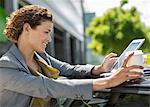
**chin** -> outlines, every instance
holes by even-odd
[[[38,53],[44,53],[45,51],[45,49],[40,49],[42,50],[37,50]]]

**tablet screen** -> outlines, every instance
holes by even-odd
[[[133,51],[139,49],[143,43],[144,43],[145,39],[136,39],[132,41],[122,53],[119,57],[115,63],[113,67],[113,70],[111,71],[118,69],[122,64],[124,60],[125,54],[125,53],[129,51]]]

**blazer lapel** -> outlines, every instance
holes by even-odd
[[[42,57],[35,52],[34,55],[35,53],[35,57],[38,62],[38,63],[42,68],[45,72],[45,74],[48,74],[46,76],[53,78],[57,78],[60,72],[60,71],[55,68],[54,68],[49,65],[48,64]],[[16,58],[17,62],[19,62],[21,64],[24,69],[25,67],[25,70],[26,72],[31,74],[31,73],[26,64],[19,50],[15,44],[13,44],[13,46],[9,49],[11,50],[9,50],[12,55]]]
[[[25,68],[27,73],[31,73],[30,72],[21,54],[19,50],[15,44],[13,44],[13,45],[10,49],[11,54],[16,58],[19,63],[20,61],[20,65],[21,64],[23,68]]]
[[[59,75],[60,71],[57,69],[49,65],[48,64],[44,59],[35,52],[35,57],[40,67],[42,68],[44,75],[50,78],[54,78],[55,79],[59,77]]]
[[[39,56],[37,52],[34,52],[35,56],[35,59],[42,62],[47,65],[49,64],[40,56],[40,54]]]

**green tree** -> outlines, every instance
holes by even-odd
[[[149,52],[150,48],[149,49],[150,41],[150,29],[145,26],[140,20],[140,14],[135,7],[131,7],[130,9],[124,9],[123,6],[129,2],[126,0],[122,0],[119,7],[110,8],[107,12],[103,14],[103,16],[93,18],[89,26],[86,30],[86,34],[90,36],[91,36],[92,40],[91,43],[88,44],[88,47],[92,49],[96,54],[100,54],[105,55],[111,52],[116,52],[114,53],[120,54],[122,51],[133,39],[138,38],[145,38],[146,40],[143,46],[142,45],[142,50],[144,50],[144,52]]]
[[[4,8],[0,7],[0,42],[6,42],[7,41],[3,33],[4,28],[5,26],[6,20],[6,16]]]

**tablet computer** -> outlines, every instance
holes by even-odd
[[[125,53],[129,51],[133,51],[139,49],[143,43],[144,43],[145,39],[134,39],[126,48],[121,54],[118,58],[116,62],[114,64],[112,68],[112,71],[111,72],[117,71],[115,70],[118,69],[122,64],[124,60],[125,54]]]

